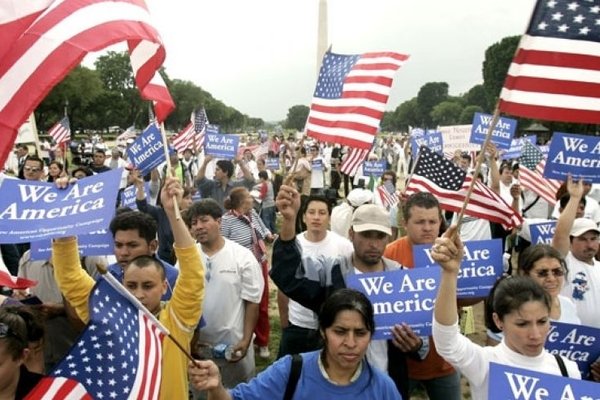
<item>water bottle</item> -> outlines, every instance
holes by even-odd
[[[240,351],[234,351],[234,346],[223,343],[220,343],[213,346],[209,344],[202,344],[198,345],[197,350],[198,356],[202,359],[224,359],[230,361],[235,357],[240,357],[243,353]]]

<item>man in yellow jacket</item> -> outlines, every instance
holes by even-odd
[[[168,178],[161,193],[161,200],[171,226],[174,237],[174,247],[180,267],[180,274],[171,299],[165,303],[161,302],[161,298],[168,288],[162,264],[142,262],[137,265],[135,258],[124,269],[123,284],[149,311],[153,313],[189,354],[193,332],[201,316],[204,293],[204,267],[194,241],[182,219],[176,219],[173,198],[181,200],[183,189],[176,178]],[[79,318],[86,323],[90,320],[88,304],[91,290],[96,282],[81,268],[76,237],[67,237],[54,240],[52,252],[55,278],[63,294],[76,311]],[[188,395],[187,362],[186,356],[170,339],[164,338],[162,346],[162,377],[159,399],[186,399]]]

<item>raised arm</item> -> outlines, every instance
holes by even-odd
[[[568,203],[562,211],[558,219],[552,243],[552,246],[560,252],[563,257],[567,255],[570,249],[570,242],[569,238],[571,229],[576,216],[576,213],[583,196],[583,182],[580,178],[579,182],[574,182],[571,176],[568,176],[567,181],[567,190],[570,197]]]
[[[198,172],[195,178],[195,182],[197,185],[197,183],[205,178],[206,168],[208,164],[212,159],[212,156],[208,155],[206,155],[203,161],[198,170]]]
[[[282,216],[282,223],[279,238],[285,241],[289,241],[294,239],[296,235],[295,228],[295,221],[301,205],[300,196],[297,190],[290,186],[284,184],[281,186],[276,199],[276,206]]]
[[[458,313],[456,299],[458,274],[463,254],[463,245],[457,233],[456,226],[454,225],[446,231],[442,237],[435,240],[431,253],[433,260],[440,264],[442,270],[440,283],[434,309],[434,318],[440,325],[450,326],[456,323],[458,318]]]

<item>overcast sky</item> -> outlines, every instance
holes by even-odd
[[[316,82],[316,59],[318,0],[146,0],[168,52],[165,66],[169,77],[190,81],[210,92],[216,98],[250,116],[272,121],[285,119],[288,109],[295,104],[309,105]],[[535,2],[531,0],[456,0],[452,1],[400,0],[328,0],[329,42],[337,53],[356,54],[371,51],[394,51],[411,55],[410,59],[397,74],[387,108],[392,111],[402,102],[416,96],[420,87],[427,82],[446,81],[453,96],[463,93],[482,80],[481,72],[485,48],[507,36],[523,34]]]

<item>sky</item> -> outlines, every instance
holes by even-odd
[[[162,37],[168,55],[164,64],[168,77],[190,81],[208,91],[217,99],[247,115],[269,121],[285,120],[289,107],[299,104],[309,106],[316,83],[317,69],[317,48],[318,0],[146,0],[156,26]],[[373,51],[393,51],[410,55],[408,62],[397,72],[387,106],[391,111],[401,103],[416,96],[420,87],[428,82],[448,82],[451,95],[460,95],[482,81],[482,65],[485,49],[505,37],[524,33],[534,5],[535,0],[328,0],[328,41],[335,53],[356,54]]]

